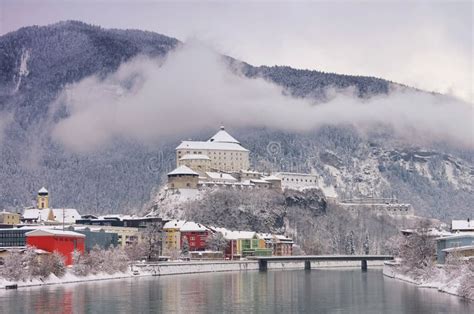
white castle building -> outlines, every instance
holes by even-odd
[[[219,131],[207,141],[182,141],[180,145],[176,148],[176,168],[168,174],[168,188],[173,189],[191,189],[220,186],[229,186],[241,188],[274,188],[281,189],[281,179],[272,176],[268,176],[263,173],[249,170],[250,165],[249,154],[249,150],[243,147],[240,142],[228,133],[222,125]]]
[[[206,141],[183,141],[176,149],[176,154],[177,166],[185,165],[190,168],[198,172],[215,171],[236,172],[242,170],[247,170],[249,167],[249,151],[245,148],[221,126],[220,130],[212,137]]]

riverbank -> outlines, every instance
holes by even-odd
[[[385,262],[383,269],[383,275],[387,277],[410,283],[422,288],[428,288],[435,289],[441,292],[453,295],[464,298],[470,300],[474,300],[474,299],[462,295],[460,291],[462,276],[453,277],[450,281],[447,277],[443,269],[440,269],[434,279],[433,277],[423,280],[417,280],[405,274],[402,274],[399,269],[399,264],[392,262]]]
[[[85,282],[109,280],[148,276],[159,276],[187,274],[238,271],[258,271],[258,262],[242,260],[243,261],[201,261],[179,262],[143,263],[133,264],[128,271],[123,273],[109,274],[103,273],[85,276],[77,276],[72,273],[71,269],[68,269],[63,277],[59,278],[53,275],[46,278],[36,278],[28,281],[12,282],[0,278],[0,289],[4,289],[16,285],[17,288],[52,285]],[[311,269],[326,268],[360,268],[360,262],[348,261],[341,262],[311,262]],[[268,264],[268,270],[297,269],[304,269],[304,262],[273,262]],[[384,263],[377,261],[367,263],[369,267],[381,267]]]

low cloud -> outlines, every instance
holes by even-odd
[[[222,123],[235,128],[248,127],[265,127],[300,132],[311,130],[326,124],[350,124],[364,131],[376,124],[388,124],[401,137],[426,141],[449,141],[458,145],[473,147],[473,106],[454,98],[407,90],[394,91],[389,95],[377,96],[367,100],[362,100],[347,93],[336,94],[330,101],[316,105],[312,99],[298,99],[286,96],[281,87],[259,78],[249,79],[230,70],[220,55],[198,43],[192,42],[181,47],[163,59],[137,58],[121,66],[118,71],[103,79],[90,77],[66,88],[53,108],[64,105],[70,114],[53,125],[52,137],[73,151],[91,151],[106,145],[115,138],[123,138],[150,143],[172,136],[188,136],[199,130],[213,128]]]

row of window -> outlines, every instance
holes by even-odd
[[[225,155],[228,153],[224,152],[220,152],[212,151],[204,154],[206,154],[212,155],[210,154],[217,155]],[[230,152],[229,155],[233,155],[235,154],[237,156],[241,156],[244,154],[242,153],[235,152]],[[197,154],[201,155],[203,154],[202,151],[193,151],[192,154]],[[191,151],[186,151],[186,154],[191,154]],[[179,155],[183,152],[179,151],[178,150],[178,155]]]
[[[307,182],[312,183],[313,181],[312,179],[297,179],[291,178],[291,181],[290,178],[283,178],[282,181],[290,181],[303,182]],[[317,181],[315,180],[314,180],[315,183]]]

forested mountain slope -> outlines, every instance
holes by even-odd
[[[163,56],[181,44],[178,40],[155,33],[133,30],[110,30],[78,22],[70,21],[42,27],[27,27],[0,37],[0,129],[4,132],[0,144],[0,208],[18,210],[27,205],[41,186],[47,186],[51,192],[53,206],[77,207],[82,212],[127,212],[139,209],[155,194],[165,175],[174,165],[174,149],[180,139],[174,137],[155,146],[144,145],[127,139],[119,139],[100,151],[84,153],[70,152],[51,139],[49,121],[55,121],[70,114],[66,111],[52,111],[51,107],[61,91],[68,85],[93,75],[103,77],[117,70],[120,65],[138,55]],[[303,134],[254,128],[233,130],[234,135],[252,152],[253,167],[261,170],[316,171],[344,197],[357,195],[376,196],[395,196],[402,201],[412,202],[419,212],[444,217],[467,215],[473,203],[472,180],[474,172],[472,151],[457,150],[447,145],[432,147],[418,147],[392,139],[389,132],[361,136],[352,128],[328,126]],[[353,88],[357,97],[368,98],[378,94],[388,94],[396,84],[377,78],[343,75],[282,67],[252,66],[241,62],[239,67],[244,75],[251,77],[262,77],[281,86],[293,96],[314,98],[324,102],[328,88],[342,89]],[[267,145],[275,141],[280,148],[277,154],[268,152]],[[195,138],[211,135],[199,133],[188,135]]]

